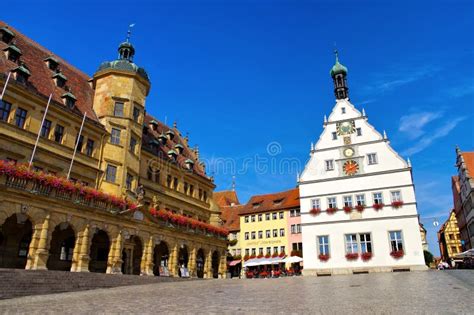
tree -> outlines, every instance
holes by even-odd
[[[425,264],[429,267],[432,262],[434,261],[434,258],[432,253],[426,250],[423,250],[424,254]]]

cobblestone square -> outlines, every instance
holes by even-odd
[[[474,314],[473,290],[474,286],[474,271],[457,271],[436,271],[401,273],[388,273],[325,277],[294,277],[274,279],[237,279],[176,282],[93,290],[89,291],[26,297],[0,301],[0,309],[3,314],[25,313],[42,314],[56,313],[95,314],[131,313],[140,314],[172,313],[187,314],[284,314],[384,313],[396,314]]]

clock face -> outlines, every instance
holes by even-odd
[[[359,169],[359,166],[356,161],[352,160],[348,160],[350,161],[346,161],[343,166],[343,169],[346,175],[353,175],[357,173]]]
[[[345,157],[352,157],[354,154],[354,150],[351,148],[345,148],[343,152]]]
[[[339,135],[347,135],[353,133],[355,129],[355,123],[352,121],[346,121],[337,125],[337,131]]]

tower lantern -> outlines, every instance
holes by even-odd
[[[347,76],[348,71],[346,67],[339,62],[338,56],[338,52],[339,51],[335,50],[335,57],[336,61],[334,65],[331,69],[330,74],[333,79],[334,85],[334,92],[337,99],[349,99],[348,93]]]

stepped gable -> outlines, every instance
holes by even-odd
[[[177,129],[169,127],[152,116],[147,114],[144,120],[144,128],[147,128],[147,133],[143,132],[142,143],[142,148],[163,159],[169,162],[175,163],[184,169],[188,169],[185,161],[190,160],[194,163],[192,167],[193,172],[207,179],[209,179],[206,175],[204,168],[200,163],[194,151],[190,148]],[[183,145],[183,152],[177,155],[176,162],[167,154],[171,150],[176,150],[175,145],[177,144]],[[174,133],[174,137],[172,140],[168,139],[165,144],[160,143],[158,138],[162,133],[165,134],[170,130]],[[152,121],[157,122],[156,130],[150,127]]]
[[[5,79],[9,72],[17,68],[22,61],[31,74],[25,87],[32,92],[45,98],[45,105],[51,93],[53,93],[52,100],[63,106],[66,111],[71,111],[64,103],[61,96],[68,92],[65,88],[61,88],[56,85],[53,79],[55,72],[49,68],[45,59],[52,56],[59,64],[59,68],[61,72],[67,79],[65,87],[70,88],[70,92],[75,96],[76,100],[74,111],[79,114],[86,112],[88,118],[97,122],[99,121],[93,110],[93,105],[94,91],[89,82],[90,78],[88,75],[77,69],[61,58],[18,31],[4,22],[0,20],[0,29],[6,27],[15,35],[11,43],[8,44],[0,40],[0,49],[2,52],[13,43],[21,50],[21,55],[17,63],[7,59],[6,54],[0,52],[0,73]],[[15,82],[12,75],[9,85]]]
[[[300,206],[299,193],[299,189],[295,188],[287,191],[271,194],[253,196],[243,208],[240,212],[240,215],[252,214],[280,210],[285,210],[293,208],[296,208]]]

